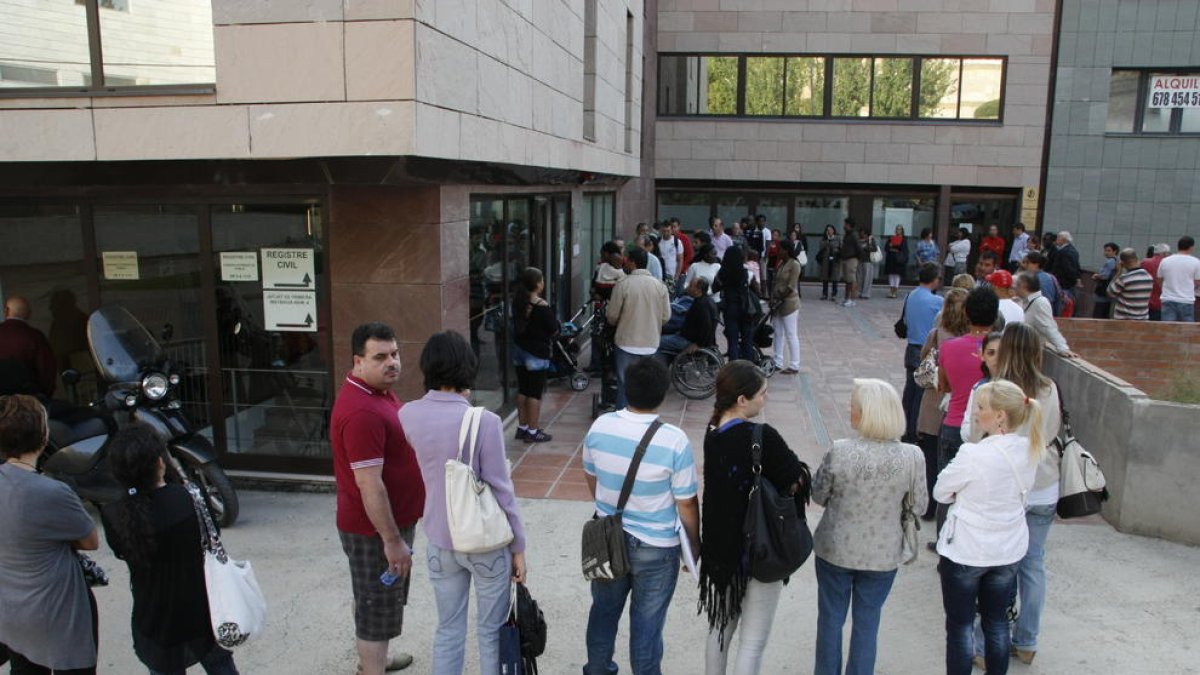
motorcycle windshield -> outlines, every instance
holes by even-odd
[[[114,382],[134,382],[139,380],[143,371],[161,362],[163,353],[158,343],[138,320],[123,307],[109,306],[98,310],[91,315],[88,322],[88,337],[94,360],[103,379]]]

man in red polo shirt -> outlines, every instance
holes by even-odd
[[[340,388],[332,413],[331,434],[337,490],[337,530],[350,566],[360,672],[366,675],[382,675],[387,670],[401,670],[412,663],[412,655],[400,654],[389,661],[388,642],[401,634],[411,568],[414,527],[424,508],[424,485],[415,455],[405,436],[398,417],[401,404],[391,388],[401,374],[398,347],[393,329],[381,323],[367,323],[356,328],[352,337],[353,369]],[[385,572],[394,577],[389,585],[381,578]]]

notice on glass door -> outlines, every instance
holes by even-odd
[[[281,290],[315,290],[314,249],[276,248],[261,248],[263,288]]]
[[[259,280],[258,267],[258,256],[254,251],[249,252],[220,252],[220,277],[222,281],[231,282],[255,282]]]
[[[265,327],[267,331],[295,332],[317,332],[317,311],[316,292],[296,291],[263,290],[263,299]]]
[[[136,251],[103,251],[102,256],[103,275],[106,280],[139,280],[138,255]]]

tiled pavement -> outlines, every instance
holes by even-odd
[[[777,428],[799,456],[815,469],[833,439],[849,436],[849,400],[853,377],[874,377],[889,380],[901,391],[904,380],[903,362],[904,342],[894,337],[892,326],[901,313],[901,299],[890,300],[877,288],[871,300],[858,300],[855,308],[820,300],[820,286],[805,285],[800,311],[801,367],[799,375],[776,374],[769,382],[768,400],[762,419]],[[542,422],[554,440],[544,444],[529,445],[509,437],[508,447],[517,493],[524,497],[588,501],[589,496],[581,463],[582,440],[591,423],[592,398],[600,386],[596,377],[587,392],[572,392],[564,381],[550,384],[543,400]],[[711,414],[712,399],[690,401],[671,389],[660,411],[664,421],[680,426],[692,440],[698,464],[701,459],[705,427]]]

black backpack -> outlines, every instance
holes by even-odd
[[[523,670],[526,675],[536,675],[538,671],[536,658],[544,653],[547,639],[547,625],[542,612],[525,585],[517,583],[516,614],[517,624],[520,635]]]

